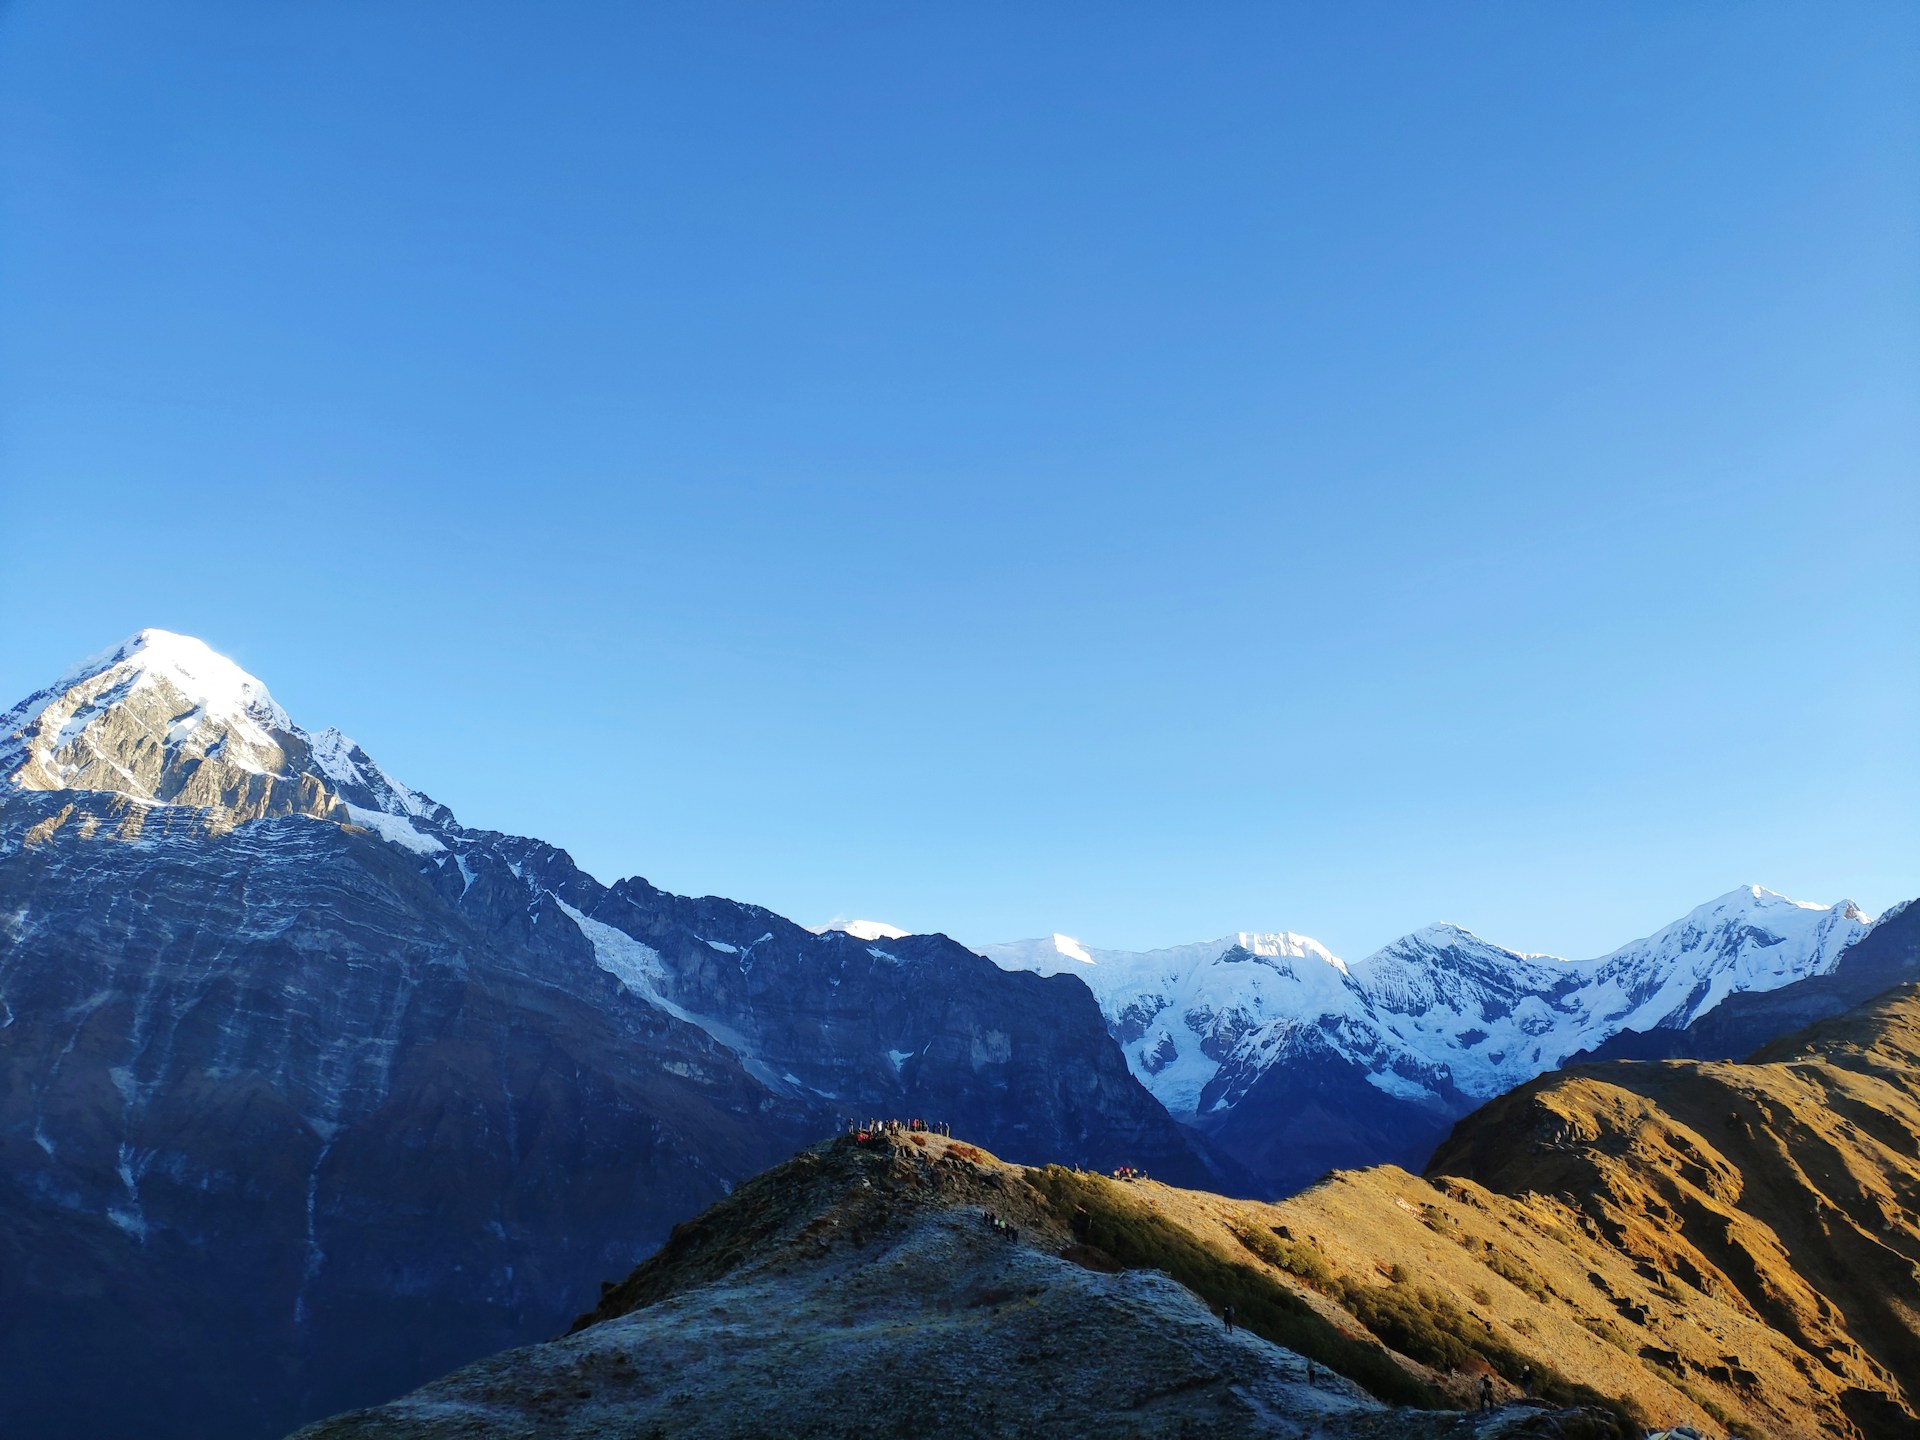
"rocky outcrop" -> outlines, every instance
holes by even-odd
[[[306,741],[260,683],[196,641],[159,632],[145,632],[77,669],[0,717],[0,772],[14,788],[31,791],[106,792],[140,802],[188,807],[203,811],[207,823],[222,828],[271,815],[325,816],[339,812],[340,803],[312,762]]]

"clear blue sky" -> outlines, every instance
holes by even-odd
[[[808,922],[846,913],[987,941],[1061,930],[1117,947],[1290,926],[1353,956],[1437,917],[1522,948],[1596,954],[1742,882],[1878,907],[1920,891],[1920,17],[1912,4],[1173,5],[181,3],[15,0],[0,11],[0,683],[8,701],[144,624],[194,632],[260,674],[305,725],[336,724],[471,823],[548,837],[598,873],[754,900]]]

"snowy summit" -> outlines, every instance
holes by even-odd
[[[295,723],[259,679],[194,637],[150,627],[77,665],[0,716],[0,781],[20,790],[108,792],[138,807],[181,806],[205,811],[219,827],[274,814],[297,814],[358,824],[417,854],[444,849],[431,825],[452,821],[445,808],[386,775],[356,743],[332,728],[310,733]]]

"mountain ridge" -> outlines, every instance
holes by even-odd
[[[1621,1031],[1600,1045],[1567,1058],[1568,1065],[1619,1059],[1742,1059],[1782,1035],[1843,1012],[1900,983],[1920,979],[1920,908],[1906,901],[1879,915],[1869,932],[1841,953],[1831,970],[1776,989],[1733,995],[1685,1026]]]

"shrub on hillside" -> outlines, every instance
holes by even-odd
[[[1331,1270],[1318,1252],[1310,1247],[1283,1239],[1272,1231],[1246,1221],[1233,1227],[1234,1236],[1248,1251],[1269,1264],[1302,1279],[1317,1290],[1329,1291],[1334,1284]]]
[[[1504,1253],[1490,1244],[1478,1258],[1497,1275],[1543,1303],[1548,1292],[1544,1282],[1523,1262]]]

